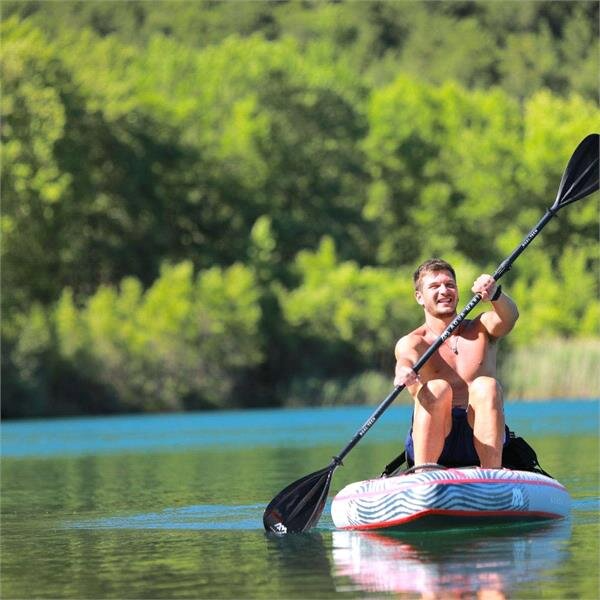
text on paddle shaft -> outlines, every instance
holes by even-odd
[[[377,419],[377,417],[375,416],[371,416],[356,434],[361,437],[370,429]]]
[[[523,241],[520,248],[524,248],[528,246],[531,241],[535,238],[539,231],[536,227],[529,234]]]

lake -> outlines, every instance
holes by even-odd
[[[335,530],[327,507],[313,532],[275,538],[262,531],[262,511],[273,496],[289,483],[328,464],[332,455],[339,452],[373,411],[373,407],[272,410],[22,421],[2,423],[2,465],[1,598],[360,598],[371,597],[442,598],[597,598],[599,553],[599,403],[593,400],[506,404],[507,424],[536,448],[541,465],[567,487],[573,499],[571,518],[546,525],[389,536]],[[411,416],[408,405],[390,407],[334,474],[330,498],[346,484],[375,476],[403,448],[402,441]]]

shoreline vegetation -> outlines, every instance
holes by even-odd
[[[531,345],[515,349],[503,361],[500,374],[500,378],[509,397],[530,400],[548,398],[590,398],[600,400],[600,339],[584,339],[568,340],[548,339]]]
[[[600,340],[592,339],[550,339],[504,353],[500,360],[498,377],[503,387],[506,402],[528,402],[560,400],[600,400]],[[277,406],[284,408],[378,405],[392,390],[392,378],[379,371],[366,371],[353,376],[324,379],[313,377],[297,378],[284,388],[280,387],[278,401],[263,406],[254,402],[249,404],[254,408],[264,408]],[[108,411],[104,405],[100,410],[88,410],[67,405],[44,412],[8,415],[9,418],[24,418],[40,416],[58,417],[99,414],[104,415],[149,412],[179,412],[186,409],[181,405],[175,404],[149,409],[141,405],[137,407],[114,400]],[[190,410],[232,410],[244,407],[244,402],[221,406],[190,407]],[[409,393],[403,392],[394,403],[399,404],[411,404]]]
[[[592,339],[567,340],[563,339],[548,339],[531,345],[504,352],[500,362],[498,378],[504,390],[505,402],[532,402],[544,400],[600,400],[600,340]],[[344,380],[329,380],[324,382],[314,379],[308,379],[297,383],[292,387],[285,401],[286,406],[295,406],[375,405],[382,401],[392,390],[391,378],[379,372],[369,371]],[[404,393],[395,402],[405,404],[411,402],[409,395]]]
[[[1,278],[2,418],[380,402],[390,392],[394,343],[423,319],[412,289],[412,270],[426,258],[443,257],[456,267],[463,306],[476,276],[493,271],[552,204],[566,163],[578,143],[600,122],[597,97],[599,3],[583,1],[363,2],[205,2],[68,0],[51,2],[5,0],[0,18],[2,65],[1,129],[2,155]],[[503,383],[508,398],[600,396],[598,376],[600,320],[598,213],[600,194],[594,194],[553,219],[501,283],[520,308],[521,319],[500,349]]]

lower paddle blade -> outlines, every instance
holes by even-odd
[[[590,194],[599,189],[600,135],[595,133],[587,136],[577,147],[568,163],[560,183],[556,199],[553,208],[558,209]]]
[[[326,468],[306,476],[294,482],[281,491],[269,504],[266,508],[263,517],[263,523],[266,530],[279,534],[284,534],[290,532],[304,532],[311,528],[319,519],[324,508],[333,473],[337,465],[333,463]]]

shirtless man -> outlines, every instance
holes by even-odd
[[[455,273],[451,265],[441,259],[431,259],[422,264],[414,274],[415,298],[424,309],[425,323],[399,340],[395,348],[396,364],[394,385],[406,385],[414,400],[413,424],[406,443],[407,454],[414,464],[437,463],[449,466],[465,466],[479,463],[483,468],[501,468],[504,433],[504,419],[502,390],[496,378],[497,341],[511,331],[519,317],[516,305],[500,288],[490,275],[483,274],[475,281],[472,291],[481,295],[482,301],[491,302],[491,309],[470,320],[464,320],[416,375],[412,367],[434,341],[455,318],[458,296]]]

